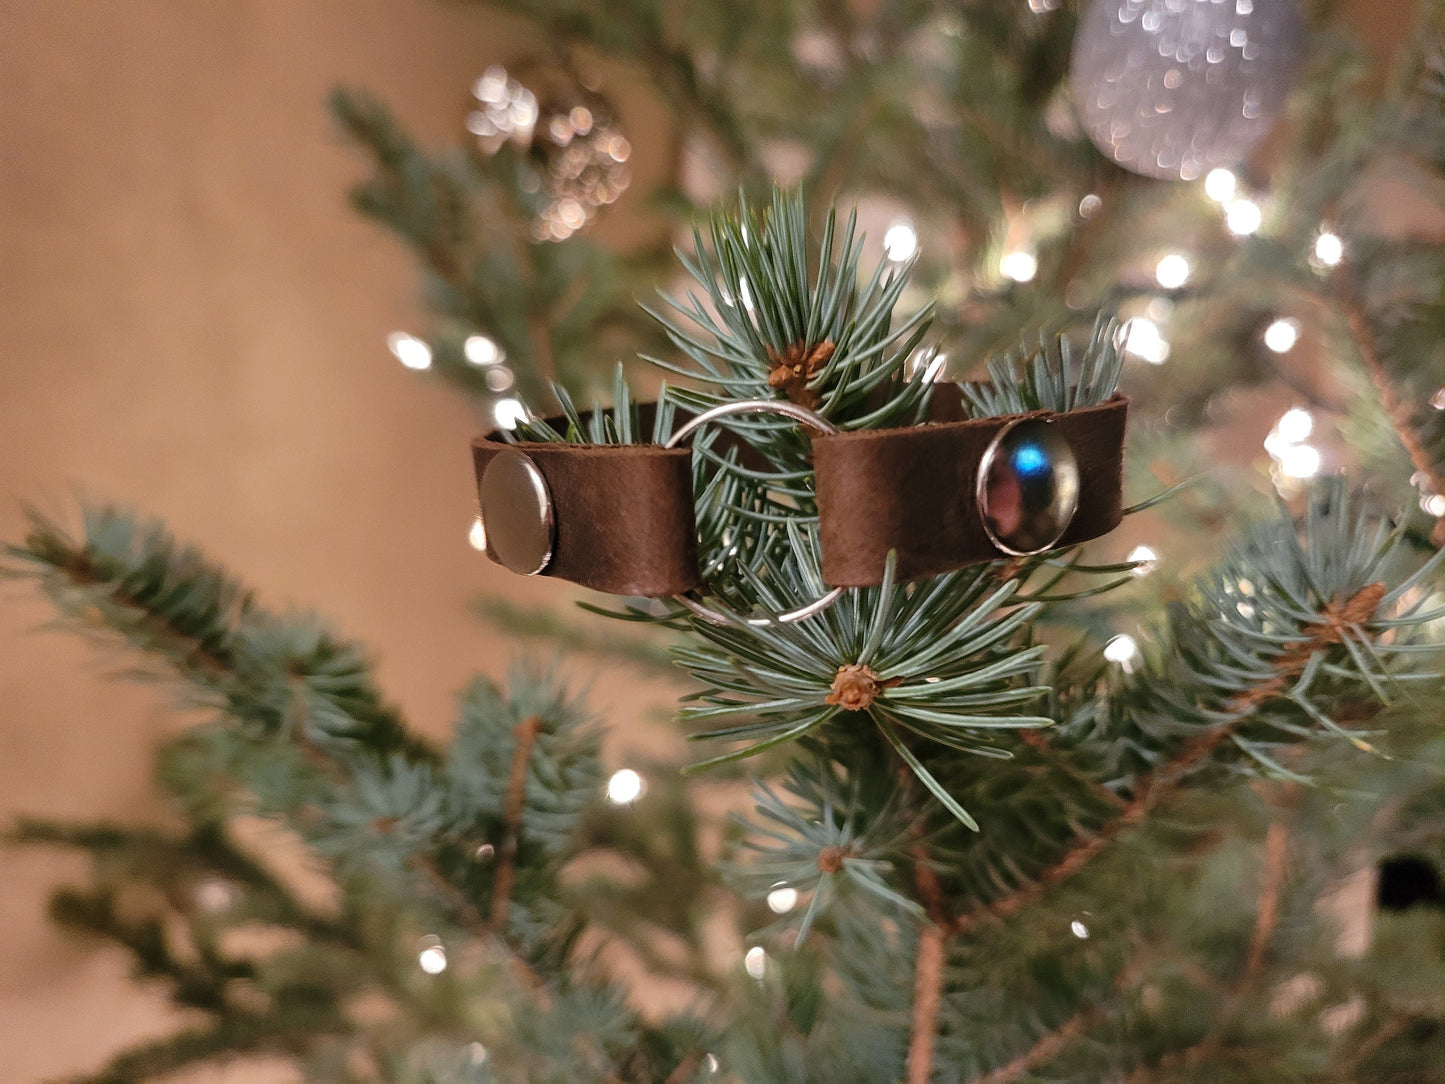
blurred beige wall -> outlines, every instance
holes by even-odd
[[[385,688],[428,733],[446,733],[454,692],[474,668],[500,676],[514,648],[466,615],[467,596],[488,589],[562,605],[562,585],[509,578],[469,549],[471,409],[445,388],[406,372],[384,350],[387,331],[418,327],[416,271],[398,244],[347,210],[343,191],[366,167],[332,132],[323,99],[334,83],[369,86],[426,142],[455,140],[470,83],[486,64],[514,56],[518,36],[479,11],[431,0],[239,0],[201,4],[162,0],[17,0],[0,14],[0,539],[15,540],[23,529],[18,498],[73,520],[75,492],[122,500],[158,514],[258,587],[264,602],[315,607],[376,651]],[[31,631],[49,614],[31,590],[0,586],[0,822],[21,811],[58,816],[144,818],[161,814],[147,778],[155,739],[183,724],[163,693],[106,680],[107,661],[72,637]],[[47,889],[83,868],[74,857],[0,850],[0,1082],[15,1084],[96,1067],[121,1045],[174,1027],[161,992],[130,986],[123,952],[56,933],[43,917]],[[642,191],[669,154],[656,117],[636,161]],[[595,699],[615,717],[632,713],[622,678],[602,681]],[[257,1080],[255,1066],[235,1068],[225,1079]]]

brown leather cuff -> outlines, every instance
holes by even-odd
[[[940,384],[933,392],[928,424],[812,437],[823,578],[831,587],[869,586],[881,582],[888,553],[896,550],[898,579],[930,576],[1007,556],[986,532],[975,495],[980,462],[996,435],[1021,418],[1051,419],[1068,442],[1078,466],[1078,507],[1055,548],[1086,541],[1111,531],[1122,518],[1122,471],[1127,397],[1117,396],[1103,404],[1067,412],[963,420],[962,397],[957,385]],[[667,449],[655,444],[603,445],[506,442],[496,432],[472,441],[479,491],[489,463],[508,450],[524,454],[537,469],[550,497],[553,525],[551,556],[540,574],[556,576],[606,593],[664,597],[701,588],[693,503],[691,455],[687,448]],[[488,517],[508,514],[503,508],[483,509],[483,528]]]

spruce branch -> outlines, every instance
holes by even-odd
[[[920,928],[916,955],[913,1012],[906,1066],[907,1084],[927,1084],[933,1077],[933,1060],[938,1012],[942,993],[945,947],[947,934],[943,927],[931,922]]]
[[[1445,475],[1427,451],[1414,424],[1413,411],[1399,396],[1392,378],[1380,354],[1367,312],[1359,299],[1358,290],[1353,283],[1348,283],[1334,294],[1354,342],[1359,360],[1368,374],[1382,407],[1409,459],[1415,472],[1427,482],[1431,493],[1445,493]],[[1445,546],[1445,518],[1438,518],[1431,538],[1437,547]]]
[[[1085,868],[1124,832],[1140,824],[1194,772],[1230,752],[1267,776],[1299,778],[1270,755],[1270,749],[1319,740],[1343,740],[1356,749],[1373,750],[1363,733],[1331,716],[1377,711],[1391,701],[1391,688],[1435,678],[1439,651],[1425,631],[1435,614],[1421,611],[1425,596],[1406,602],[1419,584],[1432,582],[1445,558],[1438,554],[1412,570],[1401,566],[1403,534],[1367,514],[1340,479],[1328,479],[1310,495],[1304,520],[1297,525],[1287,513],[1259,525],[1235,546],[1230,556],[1196,585],[1194,600],[1174,606],[1161,648],[1099,705],[1086,674],[1077,710],[1066,696],[1056,706],[1061,723],[1051,732],[1054,758],[1070,762],[1083,742],[1109,734],[1119,758],[1078,768],[1086,778],[1126,780],[1112,785],[1129,795],[1123,806],[1104,806],[1035,870],[1013,875],[1013,889],[993,892],[954,919],[956,932],[972,931],[984,918],[1009,919]],[[967,851],[955,878],[994,859],[987,835]],[[1094,789],[1077,783],[1071,789],[1082,797]]]
[[[497,870],[494,881],[491,918],[493,929],[505,930],[515,871],[520,825],[524,807],[529,766],[540,733],[544,724],[540,716],[530,716],[517,725],[514,731],[515,746],[512,756],[512,764],[508,775],[504,813],[504,833],[498,853]]]
[[[1044,1033],[1031,1048],[1007,1064],[976,1078],[971,1084],[1013,1084],[1037,1068],[1046,1064],[1083,1032],[1091,1020],[1098,1015],[1097,1010],[1090,1008],[1077,1012],[1054,1030]]]

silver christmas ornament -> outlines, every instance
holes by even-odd
[[[1070,79],[1083,126],[1099,149],[1122,167],[1149,177],[1195,180],[1214,168],[1239,163],[1272,125],[1290,89],[1303,52],[1304,24],[1293,0],[1095,0],[1080,20],[1073,47]]]

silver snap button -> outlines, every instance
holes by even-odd
[[[1026,556],[1043,552],[1054,546],[1067,529],[1077,509],[1079,497],[1079,472],[1075,455],[1059,427],[1050,420],[1022,418],[1006,426],[992,439],[980,462],[976,486],[976,497],[985,530],[996,547],[1007,555]]]
[[[480,507],[488,557],[512,571],[526,575],[535,575],[545,570],[554,554],[555,524],[551,496],[541,472],[529,457],[513,448],[494,455],[485,469],[479,488]]]

